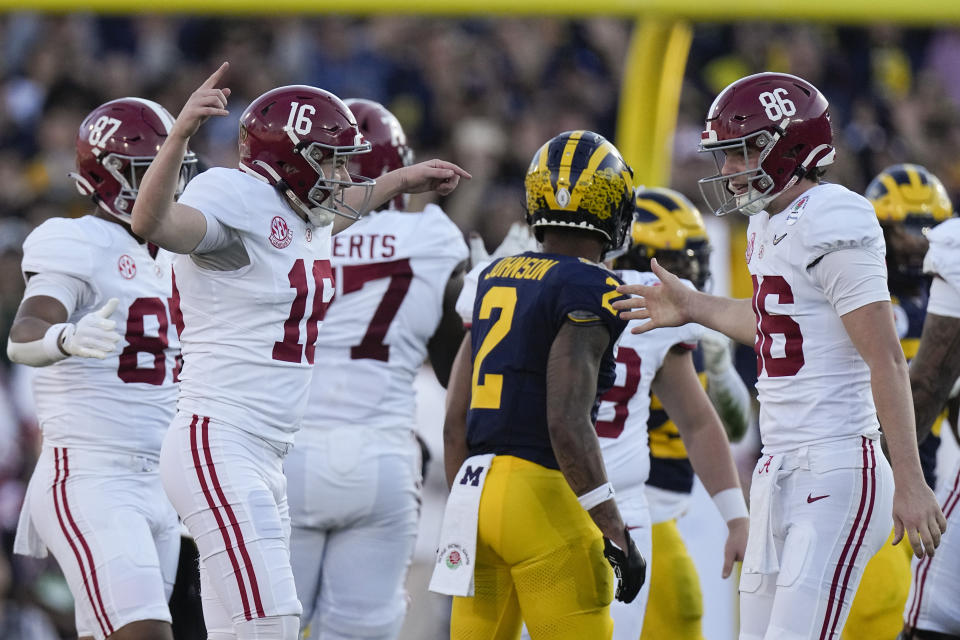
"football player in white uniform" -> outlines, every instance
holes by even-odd
[[[346,160],[368,150],[350,110],[332,93],[302,85],[275,88],[254,100],[240,117],[240,169],[213,168],[193,179],[178,203],[174,201],[178,161],[190,138],[208,117],[225,115],[229,89],[216,86],[229,66],[226,62],[191,95],[145,177],[133,213],[133,231],[180,255],[174,268],[183,316],[181,338],[185,360],[177,412],[162,446],[160,465],[164,488],[197,543],[201,560],[201,594],[209,639],[264,638],[287,640],[298,637],[300,613],[289,556],[289,515],[282,464],[306,408],[319,326],[334,292],[330,256],[331,233],[347,227],[358,214],[400,193],[432,190],[448,194],[466,172],[455,165],[436,160],[390,172],[376,182],[347,174]]]
[[[622,291],[640,296],[616,303],[629,318],[653,320],[636,331],[695,321],[754,347],[757,354],[762,455],[752,479],[750,535],[741,578],[741,640],[838,638],[866,563],[884,541],[894,523],[897,543],[906,534],[917,556],[933,554],[946,523],[933,494],[924,481],[918,457],[907,368],[894,327],[887,288],[882,232],[870,202],[838,185],[820,183],[821,170],[834,160],[827,101],[812,84],[788,74],[762,73],[740,79],[724,89],[711,106],[701,140],[701,150],[717,154],[718,174],[700,181],[704,195],[717,215],[739,210],[750,215],[746,256],[754,285],[753,300],[734,300],[692,291],[659,265],[653,266],[663,286],[623,286]],[[880,422],[890,449],[893,471],[879,450]]]
[[[910,374],[918,433],[922,436],[930,430],[960,374],[960,219],[953,218],[933,228],[928,235],[930,245],[924,261],[924,271],[933,277],[919,349],[911,364]],[[942,540],[942,545],[935,558],[914,559],[912,567],[913,575],[910,592],[904,611],[905,625],[902,640],[941,640],[960,637],[960,614],[955,605],[960,588],[960,572],[957,567],[960,556],[960,508],[960,469],[953,469],[949,475],[945,474],[937,493],[941,506],[950,525]]]
[[[668,637],[678,640],[698,640],[702,638],[703,599],[696,567],[677,526],[677,520],[690,506],[695,474],[685,444],[690,438],[684,438],[672,415],[665,410],[660,398],[654,395],[651,399],[647,425],[649,436],[650,470],[645,489],[652,525],[650,596],[644,618],[642,639],[651,640]],[[629,252],[617,261],[617,266],[643,271],[650,271],[650,259],[655,257],[662,266],[693,283],[699,291],[706,290],[710,279],[710,241],[700,212],[683,194],[666,188],[644,188],[637,192],[635,218]],[[740,440],[750,423],[750,399],[749,392],[733,365],[727,337],[691,324],[700,330],[692,356],[695,369],[731,440]]]
[[[77,138],[77,171],[72,175],[79,190],[99,205],[95,213],[76,219],[52,218],[35,229],[25,241],[22,268],[28,284],[7,344],[12,361],[43,368],[34,377],[36,407],[44,437],[42,451],[28,488],[15,545],[17,553],[42,556],[49,548],[58,562],[74,595],[77,633],[81,638],[172,639],[168,603],[175,577],[180,544],[178,517],[163,491],[158,468],[161,443],[175,409],[179,352],[176,299],[172,291],[171,255],[132,234],[129,217],[143,173],[171,132],[173,118],[163,107],[147,99],[123,98],[101,105],[84,119]],[[174,195],[181,192],[195,158],[184,146],[171,163]]]
[[[467,247],[457,226],[434,204],[419,212],[406,212],[406,197],[398,196],[333,238],[331,261],[336,289],[316,345],[314,382],[296,445],[285,461],[292,527],[291,558],[297,591],[304,608],[302,626],[310,625],[310,636],[328,639],[368,638],[385,640],[397,637],[406,612],[405,578],[417,538],[421,482],[421,451],[413,429],[415,408],[414,379],[428,353],[438,378],[445,387],[464,329],[453,307],[462,284]],[[354,174],[376,177],[411,164],[412,155],[399,121],[383,106],[370,100],[346,100],[371,151],[357,157],[349,167]]]
[[[615,385],[602,396],[596,427],[608,477],[616,492],[616,500],[624,520],[644,557],[649,558],[648,570],[651,574],[658,561],[652,546],[652,519],[647,497],[647,482],[651,468],[648,427],[653,392],[676,426],[687,449],[692,467],[699,475],[728,526],[722,577],[729,577],[734,563],[743,559],[748,530],[747,509],[723,425],[697,375],[692,354],[705,329],[701,325],[689,324],[680,327],[641,335],[626,331],[622,334],[616,350],[617,373]],[[612,602],[611,612],[614,622],[614,640],[635,640],[641,636],[651,587],[649,578],[634,603]],[[638,264],[630,250],[615,263],[616,273],[625,283],[655,286],[660,283],[653,273],[619,268]],[[640,188],[635,196],[636,212],[631,228],[631,242],[642,239],[646,226],[660,222],[642,216],[642,203],[652,192]],[[629,327],[643,323],[634,320]]]

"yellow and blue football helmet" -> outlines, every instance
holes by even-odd
[[[534,154],[525,179],[527,222],[533,229],[538,241],[542,241],[542,227],[554,227],[590,230],[603,236],[606,250],[620,246],[625,238],[633,207],[632,171],[614,145],[598,134],[583,130],[565,132],[549,140]]]
[[[655,258],[664,268],[681,277],[691,280],[698,289],[703,289],[710,277],[709,257],[712,250],[702,216],[696,206],[681,193],[667,188],[641,188],[635,191],[633,220],[630,229],[629,246],[625,254],[616,261],[616,267],[641,271],[650,271],[650,259]]]
[[[888,272],[894,281],[900,278],[916,279],[922,277],[922,261],[929,245],[925,237],[928,229],[953,216],[953,206],[941,181],[931,172],[922,166],[914,164],[899,164],[888,167],[879,173],[868,185],[865,195],[873,205],[884,232],[887,249]]]

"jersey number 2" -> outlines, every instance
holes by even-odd
[[[471,402],[470,409],[499,409],[503,384],[503,374],[481,373],[484,359],[509,332],[512,325],[512,321],[517,301],[517,290],[512,287],[496,286],[490,288],[483,298],[479,314],[479,320],[486,320],[490,318],[494,309],[500,309],[500,314],[485,336],[478,350],[473,368]],[[483,379],[481,384],[481,374]]]

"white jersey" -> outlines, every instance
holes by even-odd
[[[928,235],[930,245],[924,260],[924,273],[936,276],[932,282],[927,312],[949,317],[960,317],[960,219],[954,218],[940,224],[930,231]]]
[[[310,428],[331,428],[346,425],[360,425],[376,428],[413,428],[415,415],[414,379],[427,354],[427,343],[436,331],[442,316],[445,287],[457,264],[466,259],[469,252],[459,229],[438,206],[430,205],[422,212],[385,211],[372,213],[333,238],[331,251],[337,291],[326,315],[316,349],[316,370],[303,425]]]
[[[759,421],[764,454],[780,453],[811,443],[873,433],[879,428],[871,392],[869,369],[853,345],[841,321],[841,315],[858,308],[836,309],[809,269],[832,251],[851,248],[863,249],[882,266],[885,249],[882,232],[870,202],[840,185],[822,184],[808,190],[787,209],[773,217],[764,212],[750,217],[746,257],[754,288],[753,307],[758,322],[754,349],[758,359],[758,394],[761,408]],[[872,289],[860,297],[857,306],[890,298],[884,282],[879,292]]]
[[[53,289],[35,288],[30,295],[48,295],[59,299],[69,311],[69,322],[76,323],[80,318],[101,308],[112,297],[120,301],[111,317],[123,337],[116,350],[104,359],[71,357],[38,370],[33,381],[37,413],[47,446],[104,450],[156,458],[159,454],[162,438],[174,414],[177,390],[175,376],[180,348],[175,324],[172,320],[171,254],[160,250],[153,258],[147,246],[138,242],[122,225],[90,215],[78,219],[52,218],[35,229],[24,242],[23,272],[69,278],[78,282],[79,296],[68,302]]]
[[[695,344],[704,329],[700,325],[689,324],[678,327],[662,328],[638,335],[631,333],[632,328],[647,321],[634,320],[630,322],[621,335],[615,351],[616,369],[616,380],[613,387],[602,396],[596,427],[608,478],[618,493],[632,487],[644,487],[650,469],[648,427],[651,384],[671,348],[678,344]],[[656,285],[660,282],[653,273],[628,270],[615,272],[627,284]]]
[[[478,285],[479,275],[492,261],[489,260],[473,265],[464,277],[464,283],[455,305],[456,311],[460,317],[465,327],[469,329],[472,324],[474,303],[476,298]]]
[[[227,250],[179,256],[173,268],[183,316],[182,344],[184,361],[178,409],[183,412],[207,416],[275,442],[290,443],[300,424],[308,396],[320,322],[333,295],[333,278],[329,261],[332,225],[317,228],[296,214],[275,188],[237,169],[213,168],[197,176],[188,185],[178,202],[197,209],[227,228],[235,241]],[[233,270],[223,270],[227,252],[235,263]]]

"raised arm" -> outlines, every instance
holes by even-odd
[[[729,529],[722,572],[724,578],[729,577],[735,561],[742,561],[747,540],[748,524],[746,507],[724,428],[697,376],[690,351],[670,349],[652,384],[652,390],[661,401],[667,413],[677,426],[693,467],[710,495],[714,498]]]
[[[202,240],[206,232],[206,220],[201,212],[191,207],[175,203],[174,196],[179,182],[181,165],[189,140],[205,120],[212,116],[224,116],[230,114],[226,109],[230,88],[215,88],[230,65],[225,61],[190,97],[179,114],[168,137],[144,175],[132,212],[132,228],[134,233],[170,251],[183,254],[192,252]]]
[[[950,392],[955,382],[960,375],[960,318],[943,316],[928,312],[924,324],[919,349],[909,368],[909,377],[912,390],[918,442],[922,442],[929,433],[933,423],[947,401]]]
[[[650,321],[632,328],[632,332],[638,334],[660,327],[679,326],[690,322],[694,322],[718,331],[743,344],[753,346],[756,333],[756,321],[750,299],[737,299],[715,296],[699,292],[686,286],[680,279],[662,267],[654,259],[650,261],[652,270],[662,283],[656,286],[634,285],[622,285],[617,289],[622,293],[636,296],[614,302],[612,306],[621,311],[620,317],[627,320],[646,319]]]
[[[854,345],[870,369],[872,395],[876,406],[877,415],[887,441],[895,482],[894,505],[895,545],[906,534],[917,557],[933,556],[946,522],[933,493],[924,480],[919,459],[908,368],[894,326],[892,310],[888,301],[879,301],[862,306],[840,317]]]
[[[406,193],[412,194],[433,191],[442,196],[448,195],[456,189],[461,178],[471,179],[471,175],[456,164],[438,159],[434,159],[391,171],[377,178],[372,190],[368,191],[365,187],[353,187],[345,191],[344,200],[350,207],[364,215],[397,196]],[[355,220],[339,214],[334,220],[333,233],[335,234],[349,227]]]

